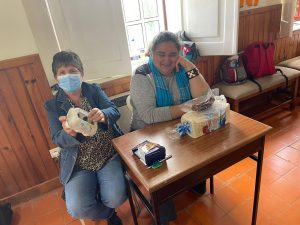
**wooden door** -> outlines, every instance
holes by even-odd
[[[47,123],[47,116],[43,106],[44,101],[52,97],[52,94],[38,55],[27,56],[0,62],[0,187],[0,199],[9,196],[46,181],[57,176],[58,172],[57,168],[50,156],[49,149],[54,147],[49,138],[49,131]]]

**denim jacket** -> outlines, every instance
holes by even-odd
[[[66,116],[68,111],[72,107],[69,102],[67,97],[63,90],[59,88],[58,92],[54,98],[45,102],[45,108],[47,111],[50,130],[52,142],[61,148],[60,157],[60,177],[61,183],[65,185],[69,180],[71,176],[77,157],[78,149],[79,144],[85,141],[85,137],[78,133],[76,137],[74,137],[68,134],[63,130],[62,125],[58,118],[61,116]],[[81,87],[82,89],[82,94],[86,97],[92,108],[99,108],[104,114],[106,118],[107,123],[98,123],[98,129],[106,130],[112,126],[115,136],[119,136],[123,133],[115,122],[120,118],[120,114],[117,108],[109,99],[99,86],[90,84],[83,82]]]

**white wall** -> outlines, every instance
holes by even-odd
[[[55,53],[59,51],[59,47],[58,47],[54,33],[49,18],[46,5],[44,0],[39,0],[35,1],[29,0],[18,0],[23,3],[24,7],[31,29],[34,36],[39,53],[42,63],[44,69],[49,83],[51,85],[55,83],[55,80],[53,76],[51,66],[52,58]]]
[[[39,53],[32,33],[22,4],[21,0],[0,0],[0,60],[2,60],[24,56]]]
[[[53,22],[57,35],[57,41],[56,39],[48,12],[46,4],[44,0],[22,0],[33,34],[35,38],[41,59],[50,85],[55,83],[51,70],[51,63],[53,54],[59,51],[59,45],[62,50],[72,50],[78,53],[83,63],[85,72],[84,80],[99,83],[122,76],[126,76],[131,74],[131,69],[129,53],[120,0],[52,0],[48,0]]]
[[[50,85],[55,83],[51,69],[52,57],[59,49],[48,14],[46,5],[44,0],[0,0],[0,61],[13,58],[34,54],[39,54],[48,80]],[[95,62],[92,66],[84,62],[85,70],[85,76],[86,80],[94,78],[94,82],[103,82],[131,74],[130,60],[123,20],[120,0],[111,0],[108,2],[101,0],[103,4],[111,5],[115,15],[108,15],[106,21],[112,21],[115,23],[102,23],[99,29],[102,35],[108,39],[104,42],[100,41],[104,38],[99,38],[99,46],[95,46],[99,49],[102,45],[102,51],[98,53],[102,58],[101,63]],[[114,53],[115,61],[107,58],[105,52]],[[66,48],[62,48],[62,50],[66,49],[77,50],[78,46],[67,46]],[[110,31],[113,26],[114,35],[111,39],[111,33],[107,34],[103,30]],[[107,10],[101,7],[98,12],[102,15],[101,10]],[[94,36],[90,32],[87,37]],[[83,62],[86,57],[82,56]],[[54,3],[54,0],[49,1]],[[105,55],[104,60],[102,55]],[[71,2],[73,0],[67,0]]]

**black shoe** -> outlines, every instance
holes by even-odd
[[[115,211],[112,216],[107,220],[108,224],[109,225],[122,225],[122,221],[121,220],[117,215]]]
[[[207,180],[203,181],[198,184],[192,188],[192,191],[196,193],[201,195],[205,193],[206,191],[206,181]]]

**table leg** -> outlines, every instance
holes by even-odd
[[[214,183],[213,176],[211,176],[210,179],[210,194],[214,194]]]
[[[128,179],[130,179],[127,174],[125,174],[127,190],[130,206],[133,219],[134,223],[134,225],[138,225],[137,216],[136,217],[135,207],[133,201],[131,188],[130,184],[130,180]]]
[[[157,225],[161,225],[160,218],[159,210],[159,206],[157,197],[155,193],[152,193],[151,196],[153,211],[155,223]]]
[[[255,188],[254,199],[252,215],[252,225],[256,225],[257,215],[258,208],[259,194],[260,190],[261,176],[262,171],[263,155],[263,151],[265,150],[260,150],[258,153],[257,164],[256,175]]]

